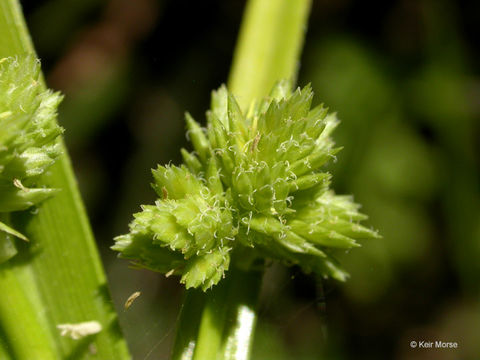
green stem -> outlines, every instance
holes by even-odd
[[[193,358],[193,355],[196,344],[197,336],[199,330],[200,320],[202,314],[200,310],[205,306],[205,295],[198,290],[187,290],[185,296],[185,298],[183,302],[180,316],[180,320],[177,326],[177,330],[175,342],[171,359],[174,360],[188,360]]]
[[[223,345],[221,351],[224,360],[249,360],[253,339],[254,331],[257,319],[257,308],[258,298],[261,286],[262,273],[257,271],[250,271],[246,272],[235,269],[231,277],[229,291],[229,297],[227,301],[227,305],[229,309],[227,316],[227,325],[223,335]]]
[[[256,308],[262,275],[259,271],[252,271],[246,272],[233,267],[226,278],[205,295],[197,290],[188,290],[185,301],[182,308],[182,312],[173,353],[172,360],[209,359],[244,360],[249,358],[254,329],[256,321]],[[199,311],[203,306],[203,312]]]
[[[76,358],[86,357],[93,350],[100,359],[129,359],[128,350],[119,330],[117,318],[110,299],[105,277],[90,227],[77,186],[66,148],[62,141],[62,155],[41,179],[40,185],[61,189],[60,193],[41,204],[35,215],[28,212],[12,213],[12,220],[18,230],[27,236],[31,243],[22,245],[19,253],[0,268],[0,288],[3,294],[0,300],[0,333],[6,336],[0,343],[8,345],[8,350],[3,349],[0,353],[14,353],[10,357],[18,360]],[[0,58],[26,53],[35,53],[17,0],[1,0],[0,8]],[[79,341],[61,337],[57,328],[58,324],[83,322],[96,320],[102,325],[102,331],[96,335]],[[9,310],[15,303],[14,310]]]
[[[225,325],[225,321],[229,305],[228,300],[229,281],[222,281],[209,292],[206,298],[206,301],[201,318],[193,360],[212,359],[217,359],[218,352],[222,345],[222,337]]]
[[[243,109],[254,99],[266,96],[277,80],[290,79],[294,85],[299,65],[299,58],[304,39],[305,32],[307,28],[307,19],[310,7],[311,0],[250,0],[247,5],[234,57],[228,84],[229,90],[234,93]]]
[[[0,267],[0,289],[2,289],[4,294],[0,303],[0,314],[2,329],[2,335],[6,337],[10,351],[14,359],[59,359],[59,353],[51,333],[44,330],[48,328],[48,320],[43,309],[41,300],[38,298],[39,294],[31,268],[23,266],[19,267],[13,267],[9,264],[2,264]],[[28,346],[21,340],[28,339]]]
[[[311,0],[250,0],[247,5],[229,79],[229,88],[235,95],[244,110],[253,99],[266,96],[276,81],[286,78],[295,83],[300,52],[302,47]],[[177,339],[173,359],[216,360],[245,360],[249,358],[256,320],[256,305],[261,282],[261,274],[256,272],[244,272],[232,266],[223,281],[213,289],[205,294],[206,302],[201,319],[191,319],[199,328],[193,356],[180,358],[178,354],[192,354],[190,352],[180,350],[188,345],[191,350],[192,342],[182,343]]]
[[[0,27],[2,35],[0,38],[0,50],[1,54],[0,57],[10,56],[27,52],[33,52],[33,47],[31,39],[25,25],[20,5],[18,1],[14,0],[4,0],[0,2]]]
[[[1,336],[7,339],[21,339],[25,337],[29,339],[30,346],[26,346],[20,341],[9,341],[1,346],[9,349],[10,355],[3,355],[2,359],[15,358],[24,359],[41,357],[43,359],[55,359],[59,356],[55,342],[50,333],[43,330],[48,327],[48,322],[43,309],[41,300],[38,298],[39,294],[35,281],[35,277],[30,267],[15,267],[6,260],[0,266],[0,288],[5,293],[0,302]],[[15,256],[17,252],[14,236],[1,231],[0,236],[7,237],[3,241],[7,240],[15,250],[10,256]],[[9,227],[10,224],[10,213],[0,213],[0,220]]]

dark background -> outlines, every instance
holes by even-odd
[[[404,0],[373,2],[346,0],[316,0],[313,4],[299,75],[299,86],[311,82],[318,102],[323,102],[343,120],[333,137],[344,149],[330,168],[334,175],[334,189],[340,193],[352,193],[370,217],[369,224],[378,229],[385,238],[367,242],[341,259],[352,276],[347,283],[325,282],[275,264],[267,269],[261,300],[259,321],[252,359],[480,359],[480,217],[479,146],[480,86],[478,52],[480,1]],[[21,1],[49,86],[67,95],[60,109],[60,117],[79,183],[102,255],[123,329],[135,359],[165,359],[169,354],[183,291],[177,280],[147,271],[132,270],[109,249],[115,236],[126,232],[132,213],[139,211],[139,204],[154,202],[150,171],[157,164],[180,162],[179,149],[185,145],[183,113],[187,110],[203,124],[211,90],[220,86],[227,78],[244,5],[242,1],[68,0]],[[411,350],[411,341],[457,341],[458,350]],[[134,290],[143,292],[128,311],[123,311],[123,303]]]

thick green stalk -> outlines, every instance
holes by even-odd
[[[193,359],[195,360],[210,359],[216,359],[219,351],[222,345],[222,337],[225,326],[225,322],[229,305],[228,302],[228,298],[229,282],[222,281],[208,293],[202,315]]]
[[[205,295],[199,290],[190,290],[186,292],[181,311],[179,323],[177,325],[176,337],[171,360],[187,360],[192,359],[195,348],[197,336],[199,329],[200,319],[202,314],[200,310],[205,306]]]
[[[17,267],[13,270],[10,264],[6,263],[0,266],[0,289],[2,289],[4,294],[0,303],[0,314],[2,329],[2,336],[5,336],[7,345],[12,353],[15,359],[30,359],[34,358],[49,359],[55,359],[59,357],[59,353],[51,333],[44,331],[48,326],[48,320],[45,313],[41,299],[38,298],[39,294],[35,281],[35,277],[31,268],[24,266]],[[28,346],[24,345],[22,339],[28,338]]]
[[[226,327],[224,330],[221,352],[223,360],[244,360],[249,359],[253,340],[254,331],[257,319],[257,303],[263,274],[258,271],[249,271],[247,272],[235,269],[233,274],[231,274],[231,278],[227,302],[228,310],[226,322]]]
[[[14,0],[4,0],[0,2],[0,28],[2,36],[0,36],[0,50],[2,54],[1,57],[9,56],[20,53],[31,52],[33,51],[33,46],[28,32],[26,29],[19,2]]]
[[[299,65],[299,58],[307,26],[307,21],[311,0],[251,0],[247,3],[228,83],[228,88],[236,97],[243,109],[254,99],[266,96],[276,82],[281,79],[290,79],[294,85]]]
[[[206,297],[206,303],[202,314],[194,356],[193,360],[212,359],[237,360],[245,360],[249,358],[256,319],[256,307],[263,273],[256,271],[244,271],[237,268],[232,268],[227,278],[214,288]]]
[[[295,82],[310,6],[310,0],[250,0],[246,8],[235,53],[228,86],[244,109],[254,99],[266,96],[277,80],[287,78]],[[173,359],[216,360],[245,360],[249,359],[256,320],[256,308],[262,273],[254,271],[246,272],[237,269],[233,265],[221,283],[206,293],[206,304],[200,319],[196,318],[190,320],[200,328],[195,342],[190,336],[189,343],[178,337],[174,348]],[[188,311],[184,305],[181,323],[193,310]],[[196,351],[191,351],[194,346]]]
[[[0,267],[0,287],[3,295],[0,299],[0,335],[5,336],[2,340],[0,354],[8,354],[13,360],[33,359],[88,358],[94,353],[101,359],[129,359],[128,350],[119,330],[117,318],[110,299],[105,277],[85,211],[80,196],[66,149],[62,142],[62,155],[41,179],[41,185],[61,189],[57,195],[41,204],[37,210],[31,212],[13,213],[12,218],[16,228],[29,238],[30,244],[19,244],[19,254]],[[0,5],[0,58],[26,53],[35,53],[17,0],[1,0]],[[56,326],[60,324],[85,322],[83,321],[98,321],[102,327],[101,333],[76,341],[61,336]]]
[[[249,358],[256,319],[256,307],[261,283],[262,273],[257,271],[243,271],[233,267],[226,278],[206,294],[201,293],[197,290],[188,290],[182,308],[181,319],[178,327],[176,340],[173,351],[172,360],[197,360],[208,359],[245,360]]]

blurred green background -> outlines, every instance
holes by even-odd
[[[254,360],[367,359],[480,359],[480,185],[479,177],[480,95],[479,42],[480,3],[448,0],[397,0],[377,3],[348,0],[316,0],[313,7],[299,74],[299,86],[311,82],[318,102],[323,102],[343,120],[333,137],[344,149],[330,168],[334,175],[334,187],[338,193],[352,193],[370,217],[369,224],[379,230],[384,239],[367,242],[341,259],[351,274],[348,283],[326,282],[301,274],[299,269],[272,265],[267,269],[261,297],[259,322],[253,352]],[[153,272],[132,270],[109,250],[113,236],[126,232],[128,223],[141,204],[154,202],[150,171],[158,163],[180,163],[179,148],[185,145],[183,112],[189,110],[201,123],[209,106],[210,91],[226,81],[244,6],[244,1],[78,0],[22,1],[29,28],[50,86],[67,95],[60,110],[60,122],[66,129],[66,139],[105,265],[120,320],[135,359],[166,359],[170,351],[183,293],[177,279],[167,278]],[[458,341],[458,350],[410,349],[411,341]],[[123,311],[123,303],[134,290],[143,292],[129,310]]]

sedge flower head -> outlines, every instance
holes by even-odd
[[[142,206],[142,211],[135,215],[128,234],[117,237],[113,249],[120,252],[120,256],[131,260],[135,265],[168,274],[178,274],[186,287],[208,289],[220,281],[230,266],[250,267],[256,259],[276,259],[288,265],[299,265],[305,272],[314,272],[343,281],[348,276],[334,258],[334,252],[359,246],[357,239],[378,237],[377,233],[361,225],[360,221],[366,219],[350,196],[337,195],[330,189],[331,175],[323,169],[324,165],[335,157],[340,148],[335,147],[330,135],[338,123],[337,117],[321,105],[311,109],[313,94],[310,85],[292,92],[288,81],[277,83],[268,97],[252,103],[246,112],[242,111],[233,95],[223,86],[212,94],[211,110],[207,112],[207,125],[205,130],[187,112],[186,116],[188,135],[194,147],[193,153],[182,149],[184,164],[180,166],[160,166],[153,171],[154,180],[153,187],[159,197],[155,204]]]

